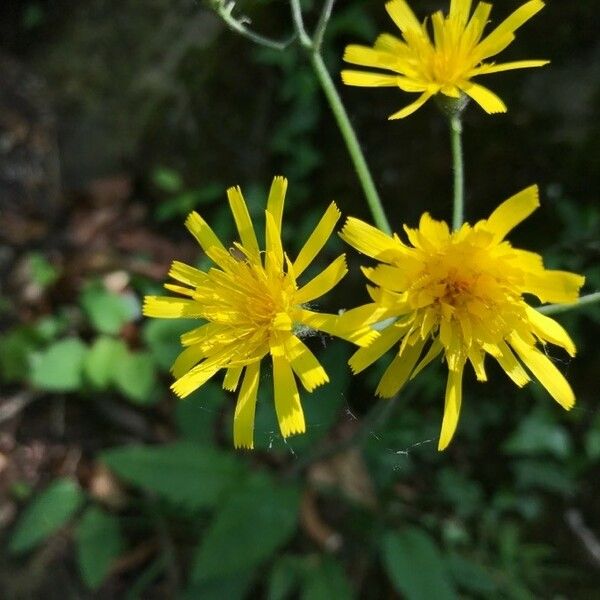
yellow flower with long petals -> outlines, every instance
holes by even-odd
[[[374,286],[368,286],[372,303],[350,310],[342,315],[343,326],[361,328],[390,319],[391,324],[382,329],[379,336],[352,356],[349,363],[355,374],[368,367],[399,342],[398,351],[379,382],[376,393],[383,397],[392,397],[429,363],[442,353],[449,371],[445,396],[445,405],[438,449],[445,449],[455,433],[461,408],[463,370],[467,362],[471,363],[478,381],[486,381],[485,355],[490,354],[518,387],[531,380],[523,364],[564,409],[570,409],[575,401],[571,387],[553,363],[537,346],[548,342],[560,346],[574,357],[575,347],[566,331],[555,321],[526,303],[522,294],[533,294],[542,302],[569,303],[575,302],[585,278],[573,273],[545,269],[541,257],[534,253],[512,247],[504,237],[539,206],[537,186],[532,186],[503,202],[488,218],[473,225],[463,224],[456,232],[450,232],[446,223],[434,220],[426,213],[421,217],[418,229],[404,228],[410,244],[406,246],[396,234],[390,236],[355,218],[349,218],[340,234],[347,243],[382,264],[362,270]]]
[[[420,23],[405,0],[392,0],[385,5],[388,13],[401,32],[402,40],[390,34],[380,34],[372,48],[359,45],[351,45],[346,48],[344,60],[352,64],[392,71],[393,75],[373,72],[346,70],[342,72],[342,80],[349,85],[367,87],[397,87],[406,92],[420,93],[419,98],[408,106],[391,115],[389,119],[400,119],[412,114],[430,98],[439,93],[451,98],[459,98],[463,92],[474,100],[488,113],[506,112],[506,106],[500,98],[488,89],[472,81],[473,77],[509,70],[543,66],[549,62],[545,60],[526,60],[496,64],[488,60],[506,48],[515,38],[514,32],[544,7],[542,0],[530,0],[515,11],[486,37],[481,39],[491,11],[491,4],[480,1],[470,17],[472,0],[451,0],[449,14],[445,17],[440,10],[432,14],[433,42],[428,31],[427,22]]]
[[[337,330],[337,316],[311,311],[306,306],[333,288],[347,272],[344,254],[340,256],[321,272],[300,288],[297,280],[309,266],[327,241],[340,217],[340,213],[334,202],[330,205],[294,261],[290,260],[282,248],[281,229],[287,179],[275,176],[269,193],[266,210],[265,251],[260,251],[255,231],[239,186],[230,188],[227,193],[240,240],[227,249],[200,215],[192,211],[184,224],[216,266],[205,272],[177,261],[173,262],[169,274],[178,284],[165,284],[166,288],[182,297],[146,296],[143,311],[146,316],[164,318],[199,318],[207,322],[180,337],[184,348],[171,369],[177,380],[171,387],[179,397],[186,397],[222,369],[226,369],[223,387],[231,392],[240,387],[234,418],[233,436],[235,447],[252,448],[255,412],[261,361],[268,353],[272,358],[275,407],[282,435],[286,437],[305,432],[305,421],[295,376],[309,392],[328,381],[327,373],[301,338],[314,329],[362,344],[372,338],[369,328],[344,334]]]

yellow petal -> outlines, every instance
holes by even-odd
[[[429,349],[425,355],[416,366],[413,371],[410,377],[411,380],[416,377],[419,373],[443,351],[443,346],[438,338],[436,338],[431,345]]]
[[[408,30],[412,30],[421,31],[420,23],[407,3],[403,0],[393,0],[385,4],[386,10],[399,29],[404,33]]]
[[[493,346],[484,346],[484,348],[489,354],[495,358],[501,367],[510,378],[517,386],[522,387],[531,380],[521,365],[517,360],[509,346],[504,342],[502,341]]]
[[[399,76],[393,75],[374,73],[364,71],[350,70],[343,70],[341,73],[343,84],[360,87],[397,87]]]
[[[468,352],[468,358],[475,372],[477,380],[483,382],[487,381],[487,377],[484,364],[485,354],[480,348],[472,347]]]
[[[554,270],[546,270],[535,273],[527,273],[525,279],[524,287],[526,292],[533,294],[539,298],[541,302],[560,303],[572,303],[576,301],[579,296],[579,290],[585,282],[585,277],[578,275],[574,273]]]
[[[450,370],[448,376],[446,389],[444,413],[438,446],[439,451],[444,450],[450,443],[456,430],[459,418],[462,398],[462,383],[463,367],[458,370]]]
[[[281,273],[283,270],[283,260],[284,258],[282,244],[280,234],[280,229],[277,225],[272,215],[269,211],[265,211],[266,223],[266,242],[265,265],[267,269],[270,273]]]
[[[169,273],[170,277],[187,285],[196,287],[207,282],[208,278],[206,273],[184,263],[178,261],[174,261],[171,266]]]
[[[315,356],[303,342],[295,336],[291,334],[284,343],[285,352],[288,359],[293,370],[300,380],[302,384],[307,391],[311,392],[317,387],[329,381],[327,374]]]
[[[259,253],[259,247],[253,225],[249,214],[248,209],[243,197],[240,187],[232,187],[227,190],[227,194],[230,206],[240,238],[241,243],[254,261],[258,261]]]
[[[202,316],[201,306],[193,300],[169,297],[149,296],[144,297],[143,314],[150,317],[166,318],[198,317]]]
[[[205,349],[198,345],[194,345],[186,348],[178,355],[174,363],[170,369],[175,378],[179,378],[183,376],[202,360],[206,358],[206,353]]]
[[[430,99],[433,94],[429,91],[425,91],[418,99],[409,105],[397,112],[392,114],[387,118],[390,120],[401,119],[406,117],[413,113]]]
[[[216,373],[223,367],[220,364],[212,359],[208,359],[201,363],[189,371],[172,384],[171,388],[178,397],[183,398],[187,396],[205,383]],[[191,353],[194,348],[193,346],[183,351]]]
[[[402,246],[390,236],[382,232],[375,227],[353,217],[349,217],[344,226],[340,235],[343,240],[360,252],[376,259],[382,260],[382,256],[392,253]]]
[[[548,357],[534,346],[529,345],[516,335],[512,334],[509,340],[509,343],[519,356],[523,362],[556,401],[567,410],[571,409],[574,405],[575,399],[573,392],[568,382]]]
[[[378,36],[373,47],[377,50],[402,57],[406,57],[412,52],[406,43],[395,36],[385,33]]]
[[[305,432],[305,421],[297,387],[291,367],[286,357],[272,355],[273,366],[274,396],[276,412],[281,432],[284,438],[296,434]]]
[[[236,391],[238,384],[243,368],[244,367],[230,367],[226,370],[226,374],[223,383],[223,389],[230,391]]]
[[[539,193],[537,185],[532,185],[506,200],[496,208],[487,220],[481,225],[487,230],[495,234],[495,239],[499,241],[503,239],[514,227],[520,223],[535,211],[539,206]]]
[[[419,358],[424,345],[424,340],[419,340],[413,345],[406,345],[403,350],[393,360],[384,373],[379,383],[375,393],[381,397],[390,398],[396,394],[402,387],[408,379],[416,363]]]
[[[473,77],[479,75],[483,75],[517,69],[540,67],[549,64],[550,61],[546,60],[523,60],[521,61],[517,61],[505,63],[484,65],[476,68],[469,72],[469,77]]]
[[[459,87],[485,110],[485,112],[489,114],[504,113],[507,109],[505,104],[498,96],[488,89],[472,82],[462,82]]]
[[[170,283],[165,283],[164,285],[165,289],[175,293],[190,297],[191,299],[194,295],[196,290],[185,287],[177,285]]]
[[[348,271],[346,266],[345,255],[341,255],[336,259],[325,269],[297,291],[294,297],[296,303],[303,304],[322,296],[332,289],[345,275]]]
[[[570,356],[575,356],[576,352],[575,346],[569,335],[561,325],[553,319],[543,314],[531,307],[527,306],[526,309],[527,316],[533,328],[533,332],[541,339],[562,347],[568,352]]]
[[[314,312],[304,309],[300,309],[294,314],[297,321],[315,330],[322,331],[329,334],[354,343],[360,346],[368,345],[378,334],[369,327],[364,325],[356,328],[347,328],[340,323],[340,317],[331,314]]]
[[[185,222],[186,227],[198,242],[199,244],[206,254],[210,256],[210,252],[211,248],[216,248],[227,254],[227,251],[211,228],[206,222],[196,211],[189,214]]]
[[[465,32],[465,37],[468,37],[471,41],[471,43],[476,44],[480,39],[488,21],[492,6],[488,3],[483,2],[479,2],[475,9],[467,26]]]
[[[332,202],[302,248],[293,264],[293,269],[295,277],[299,277],[304,270],[309,266],[330,237],[341,215],[339,210],[334,202]]]
[[[276,176],[273,180],[269,193],[267,203],[267,210],[271,215],[279,237],[281,233],[281,227],[285,197],[287,188],[287,179],[281,176]]]
[[[393,325],[381,331],[379,336],[367,346],[358,349],[350,359],[348,363],[351,369],[355,374],[359,373],[375,362],[389,350],[406,332],[407,327],[401,327]]]
[[[449,17],[457,22],[457,25],[462,28],[464,28],[467,22],[470,13],[472,0],[451,0],[450,6]]]
[[[254,447],[253,438],[256,401],[260,375],[260,362],[256,362],[247,366],[235,409],[233,430],[234,444],[235,448],[246,448],[251,449]]]
[[[486,58],[494,55],[498,53],[506,47],[505,40],[508,38],[514,39],[514,32],[544,7],[544,3],[540,0],[530,0],[516,10],[488,35],[480,44],[481,58]]]
[[[202,344],[207,341],[216,339],[225,329],[222,325],[215,323],[206,323],[196,328],[182,334],[180,339],[183,346],[188,346],[196,344]]]

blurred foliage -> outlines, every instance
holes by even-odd
[[[17,250],[25,281],[3,290],[0,306],[0,399],[21,409],[0,414],[15,442],[10,448],[0,438],[1,465],[10,460],[0,514],[7,550],[0,558],[0,586],[7,598],[64,596],[81,598],[322,599],[381,598],[594,598],[600,585],[599,569],[582,540],[582,530],[600,538],[600,515],[596,491],[600,460],[600,415],[597,404],[599,306],[559,316],[578,344],[578,359],[551,355],[575,387],[579,404],[568,414],[559,409],[538,385],[518,391],[490,364],[490,382],[481,386],[466,376],[463,414],[455,442],[443,455],[435,450],[443,400],[444,370],[433,364],[407,387],[387,421],[365,427],[381,365],[352,380],[345,364],[351,348],[321,335],[307,340],[331,376],[331,383],[302,398],[309,430],[305,436],[283,440],[278,433],[268,369],[258,396],[255,452],[234,452],[230,445],[234,398],[212,381],[184,402],[173,399],[169,369],[180,348],[178,337],[197,322],[140,319],[142,295],[157,292],[167,266],[151,252],[167,239],[182,240],[182,220],[190,210],[200,210],[219,234],[229,240],[234,232],[224,193],[227,185],[243,184],[253,217],[262,218],[265,184],[278,171],[291,179],[284,234],[291,249],[311,231],[323,206],[335,197],[345,214],[367,215],[337,131],[303,54],[295,46],[283,53],[254,48],[225,29],[195,1],[123,2],[88,0],[66,12],[66,3],[28,2],[4,23],[11,48],[47,77],[62,125],[65,186],[79,190],[106,173],[130,168],[135,185],[128,203],[139,207],[152,243],[126,251],[85,271],[57,232],[38,247]],[[466,143],[470,213],[475,218],[534,179],[540,181],[544,199],[537,220],[518,231],[514,244],[542,252],[548,266],[585,273],[589,292],[600,288],[600,208],[598,204],[598,125],[593,119],[575,127],[600,99],[596,36],[591,34],[597,9],[591,1],[548,8],[537,24],[518,39],[522,47],[550,53],[557,75],[508,75],[501,96],[509,98],[510,114],[491,121],[468,112]],[[342,90],[395,223],[414,220],[424,208],[447,215],[449,156],[443,123],[432,110],[398,126],[383,118],[402,99],[393,91]],[[336,7],[326,36],[325,57],[332,70],[338,69],[344,43],[372,40],[385,20],[383,5],[352,0]],[[254,0],[238,7],[262,30],[282,39],[291,31],[286,3]],[[584,70],[589,102],[574,113],[564,96],[574,60]],[[357,303],[365,294],[361,275],[354,268],[326,309]],[[115,286],[107,275],[130,270],[125,286]],[[319,2],[303,2],[313,24]],[[585,531],[567,516],[575,511],[585,522]],[[66,215],[82,209],[76,200],[63,208]],[[416,9],[427,11],[439,3],[423,1]]]

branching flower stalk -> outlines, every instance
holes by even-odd
[[[324,35],[333,8],[334,0],[326,1],[313,37],[309,36],[305,29],[299,0],[290,0],[292,15],[297,36],[302,46],[309,55],[312,67],[333,113],[351,158],[374,220],[378,227],[384,231],[391,232],[391,228],[357,137],[348,115],[325,64],[322,57],[321,48]]]

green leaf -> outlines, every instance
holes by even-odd
[[[550,454],[560,458],[567,458],[571,452],[571,441],[565,429],[555,423],[549,421],[545,416],[533,413],[522,421],[516,431],[504,445],[504,450],[510,454],[540,455],[545,454]]]
[[[109,292],[101,285],[96,282],[87,286],[80,296],[80,302],[83,309],[92,325],[98,332],[108,334],[115,334],[119,333],[124,324],[133,320],[137,315],[138,310],[127,297]]]
[[[2,380],[8,383],[18,381],[26,377],[29,373],[30,357],[40,345],[40,341],[34,331],[27,327],[16,327],[0,337],[0,373]]]
[[[331,557],[324,556],[317,566],[306,573],[305,583],[302,595],[302,600],[329,600],[333,598],[337,600],[349,600],[353,598],[354,594],[344,571],[341,565]]]
[[[405,596],[407,600],[453,600],[457,598],[439,549],[431,537],[424,531],[415,527],[408,527],[398,533],[390,532],[383,538],[382,549],[384,566],[389,577],[397,591]]]
[[[31,355],[31,374],[30,378],[32,385],[40,389],[52,391],[73,391],[79,389],[82,385],[82,371],[87,348],[83,342],[77,338],[67,338],[50,345],[45,351]]]
[[[65,478],[56,480],[45,490],[27,507],[17,523],[16,529],[10,541],[9,548],[12,553],[17,554],[28,551],[56,531],[67,522],[80,506],[84,497],[78,485],[70,479]]]
[[[106,578],[113,562],[119,555],[123,548],[123,540],[121,536],[118,519],[97,507],[90,507],[83,516],[76,531],[77,551],[77,557],[81,576],[86,585],[93,590],[98,588]]]
[[[106,336],[100,336],[95,341],[85,358],[84,369],[85,374],[94,386],[101,389],[108,387],[113,380],[118,365],[124,358],[127,354],[127,349],[123,341]]]
[[[205,581],[258,567],[267,560],[292,537],[296,529],[299,500],[299,492],[295,487],[279,485],[261,474],[257,474],[238,486],[233,493],[229,495],[216,515],[211,525],[204,535],[194,560],[191,577],[194,582]]]
[[[29,264],[32,280],[37,284],[43,288],[45,288],[55,282],[59,275],[58,271],[41,253],[33,252],[28,257]]]
[[[471,560],[457,554],[453,554],[448,557],[446,562],[448,569],[457,585],[465,591],[478,594],[489,596],[497,591],[497,584],[482,566]]]
[[[179,442],[162,446],[129,446],[108,450],[102,454],[102,458],[111,469],[125,481],[155,493],[167,500],[194,509],[212,507],[221,501],[223,494],[235,484],[241,476],[242,467],[234,456],[189,442]]]
[[[175,170],[171,168],[161,166],[154,169],[152,175],[152,179],[155,186],[165,192],[174,193],[181,191],[183,187],[183,182],[179,173]]]
[[[155,402],[157,398],[156,393],[156,379],[155,364],[149,352],[126,352],[115,365],[113,380],[119,390],[130,400],[138,404],[151,404]]]
[[[243,600],[248,597],[248,592],[257,574],[253,569],[249,571],[237,572],[225,577],[211,579],[206,581],[196,582],[192,582],[190,586],[183,596],[183,600]]]
[[[148,319],[145,322],[142,332],[142,337],[157,364],[164,370],[168,371],[178,355],[183,349],[180,340],[181,335],[186,332],[197,327],[202,323],[198,320],[184,319]]]

